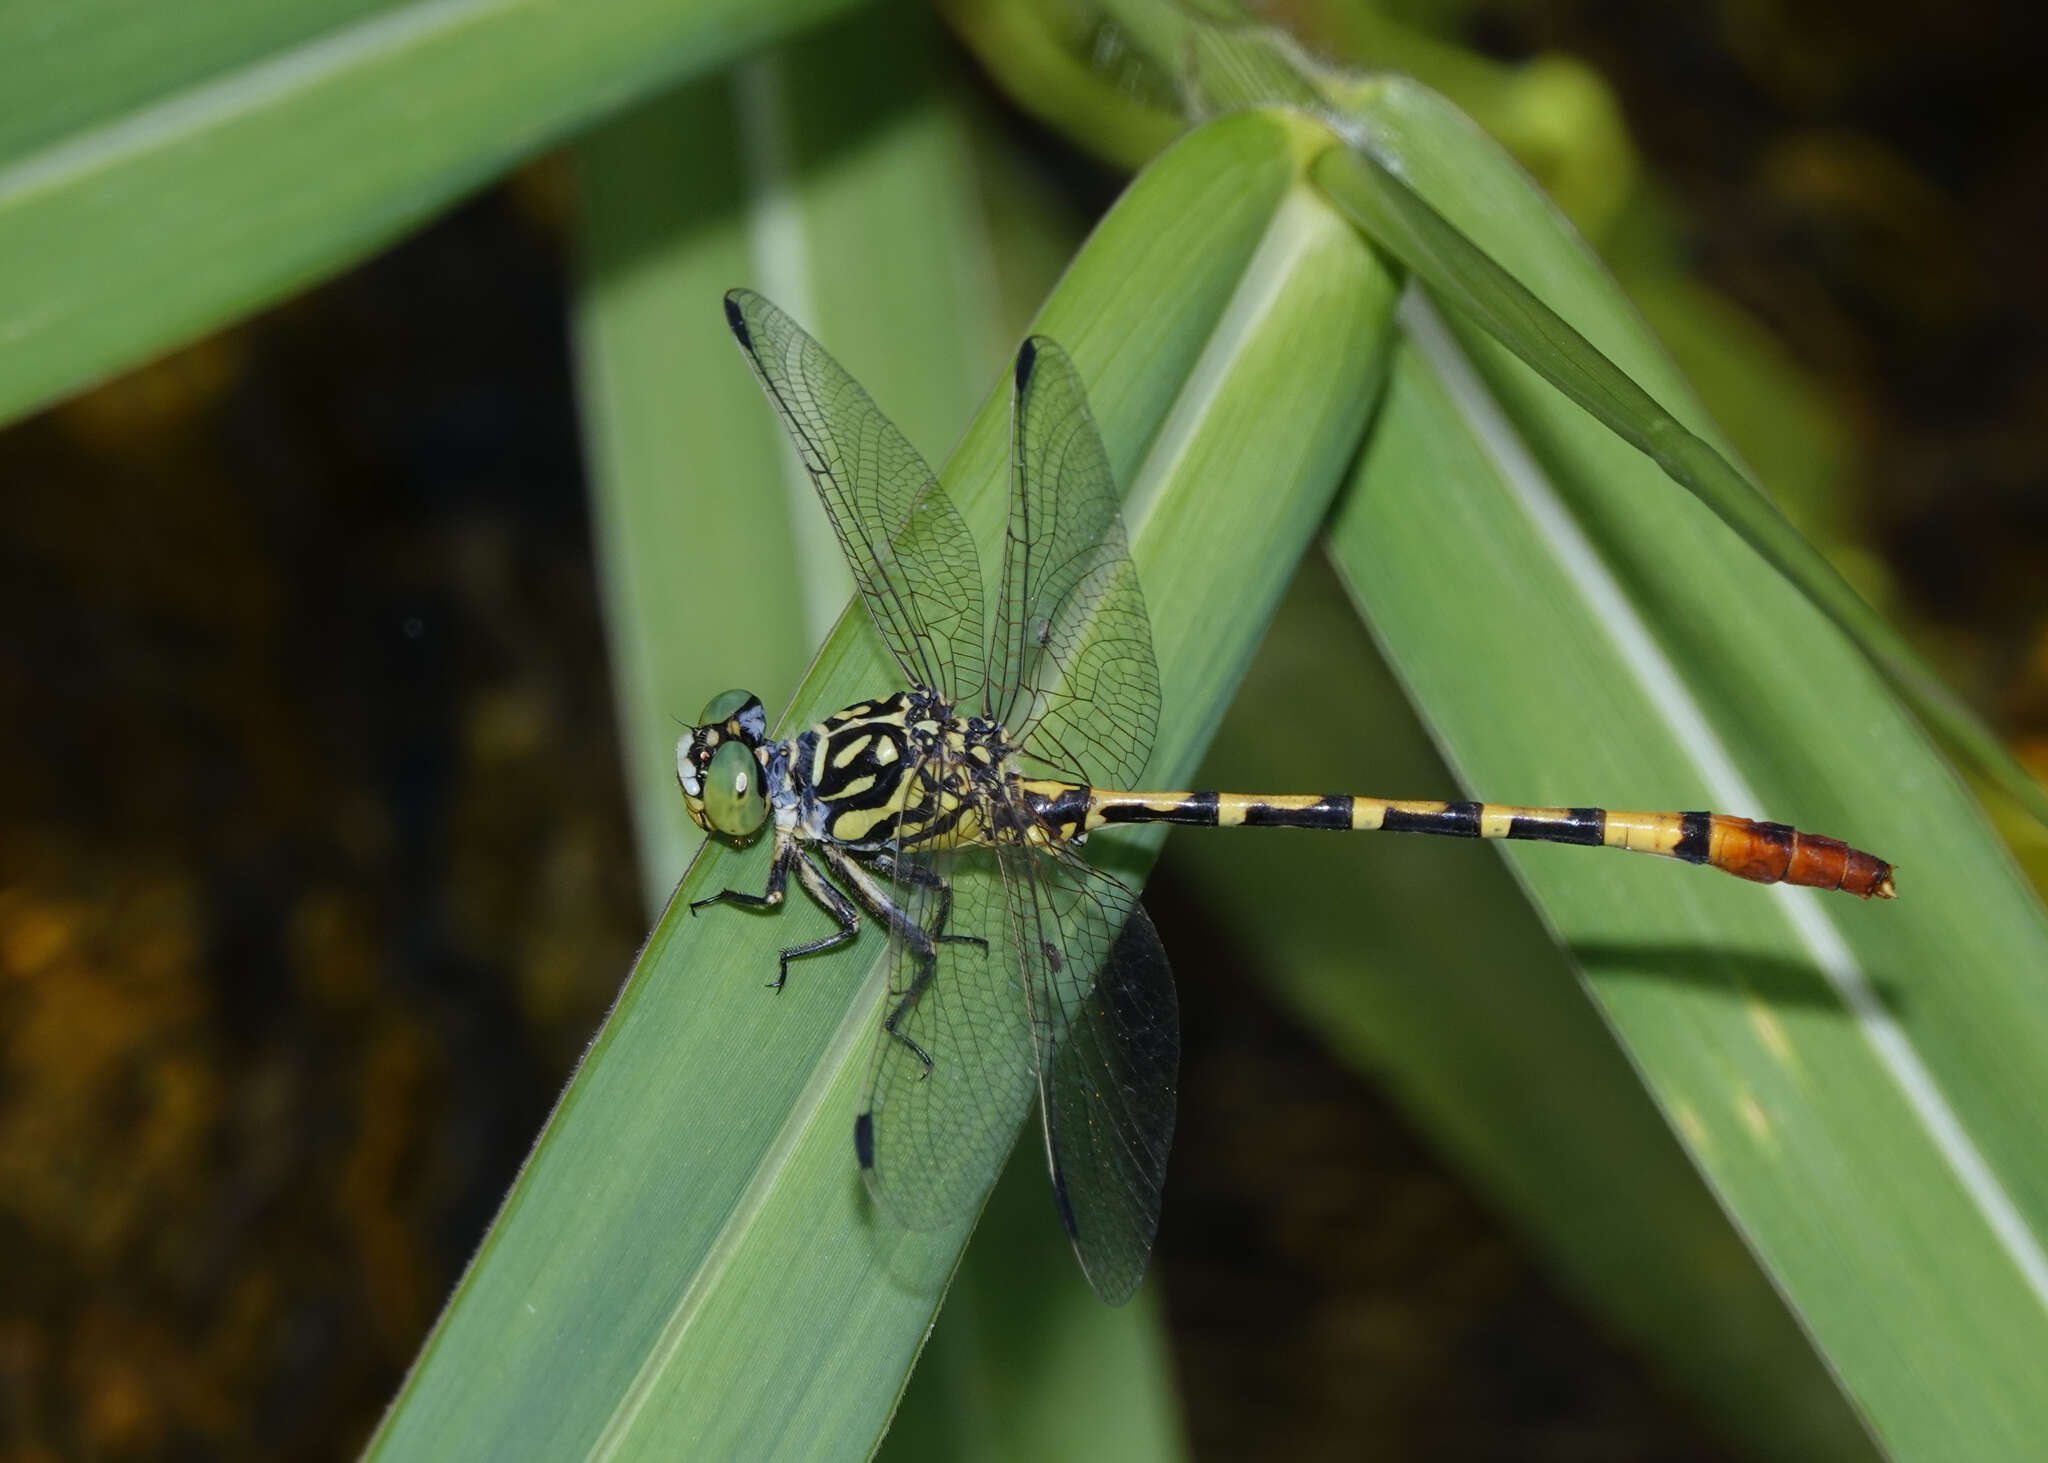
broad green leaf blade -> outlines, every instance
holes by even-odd
[[[1231,936],[1231,951],[1335,1051],[1388,1091],[1483,1194],[1521,1228],[1553,1274],[1751,1457],[1801,1463],[1874,1457],[1860,1423],[1675,1138],[1581,981],[1500,857],[1460,840],[1326,837],[1250,830],[1225,834],[1182,831],[1168,842],[1162,870],[1187,882]],[[1304,565],[1198,775],[1198,786],[1346,790],[1414,797],[1463,797],[1329,568],[1312,556]],[[1606,855],[1589,852],[1564,872],[1599,879]]]
[[[288,5],[148,5],[98,0],[86,5],[14,5],[0,15],[0,49],[14,78],[0,141],[0,422],[268,302],[370,252],[524,158],[638,96],[717,67],[836,8],[837,0],[586,0],[573,6],[546,0],[304,0]]]
[[[1168,1358],[1159,1288],[1146,1286],[1124,1307],[1105,1307],[1088,1286],[1054,1214],[1041,1144],[1019,1142],[981,1217],[976,1235],[945,1297],[945,1305],[879,1456],[887,1463],[942,1459],[957,1463],[1021,1463],[1037,1459],[1111,1458],[1132,1463],[1187,1457]]]
[[[892,403],[892,417],[930,461],[941,461],[1007,354],[991,316],[993,287],[960,118],[935,97],[931,40],[899,13],[856,16],[717,79],[692,85],[595,133],[578,152],[586,280],[577,315],[577,343],[615,661],[628,730],[627,758],[649,908],[658,913],[702,840],[678,798],[672,761],[678,726],[719,690],[745,684],[779,709],[851,595],[853,584],[807,480],[734,349],[719,303],[726,288],[754,284],[793,311]]]
[[[725,288],[745,280],[802,309],[864,379],[885,383],[895,420],[937,462],[1002,364],[1009,332],[990,327],[994,240],[979,223],[962,111],[939,102],[933,39],[912,17],[870,11],[640,109],[587,139],[577,159],[585,272],[575,319],[599,542],[642,872],[656,916],[702,838],[677,798],[671,756],[677,723],[716,689],[745,682],[780,707],[849,594],[849,578],[811,493],[736,356],[717,305]],[[922,1441],[932,1455],[959,1457],[997,1437],[1010,1442],[1006,1457],[1071,1457],[1079,1437],[1026,1441],[1053,1420],[1115,1442],[1120,1457],[1176,1457],[1176,1409],[1154,1308],[1108,1310],[1094,1301],[1055,1228],[1044,1225],[1045,1181],[1025,1168],[1008,1208],[1030,1207],[1014,1244],[971,1252],[904,1408],[927,1421]],[[959,1288],[988,1306],[1043,1316],[1020,1337],[960,1315]],[[691,633],[707,606],[748,604],[715,635]],[[798,532],[828,555],[824,573],[803,571]],[[1024,284],[1036,301],[1054,281],[1045,268]]]
[[[1831,832],[1904,860],[1899,901],[1881,906],[1794,890],[1763,891],[1701,872],[1599,852],[1512,849],[1508,855],[1711,1186],[1886,1449],[1901,1459],[2022,1456],[2048,1422],[2032,1359],[2048,1341],[2048,1167],[2040,1160],[2048,1013],[2037,976],[2048,967],[2048,922],[1962,788],[1843,633],[1698,503],[1654,488],[1656,469],[1560,401],[1612,454],[1574,457],[1571,473],[1549,472],[1517,432],[1544,386],[1509,395],[1506,416],[1438,317],[1417,306],[1403,313],[1412,335],[1359,477],[1332,524],[1331,546],[1375,632],[1467,787],[1502,800],[1727,808]]]
[[[1068,11],[1032,0],[941,0],[941,9],[960,38],[1022,109],[1111,165],[1132,171],[1142,166],[1186,128],[1171,70],[1161,70],[1156,59],[1125,50],[1107,29],[1095,29],[1092,37],[1108,44],[1085,58],[1076,53],[1092,31]]]
[[[2048,789],[2043,789],[1969,708],[1714,444],[1688,427],[1639,382],[1670,373],[1655,344],[1612,360],[1429,204],[1403,177],[1429,176],[1418,162],[1450,128],[1467,125],[1448,106],[1419,88],[1392,79],[1378,89],[1366,123],[1348,136],[1357,149],[1334,149],[1317,163],[1314,175],[1336,205],[1415,273],[1433,297],[1484,330],[1624,441],[1635,447],[1705,503],[1856,641],[1933,727],[2044,821],[2048,821]],[[1514,240],[1564,236],[1561,220],[1534,218],[1538,196],[1530,188],[1530,204],[1512,232],[1493,219],[1498,247],[1519,260],[1531,251]],[[1476,221],[1471,178],[1463,172],[1430,177]],[[1601,313],[1610,319],[1636,317],[1610,281]],[[1581,246],[1577,262],[1583,279],[1603,278]],[[1390,121],[1405,124],[1390,137],[1379,130]],[[1514,166],[1497,153],[1502,175]]]
[[[1668,361],[1652,342],[1632,354],[1616,354],[1640,325],[1617,286],[1607,282],[1599,313],[1624,325],[1587,334],[1555,312],[1551,275],[1501,267],[1504,259],[1583,276],[1590,257],[1527,177],[1466,118],[1424,86],[1396,76],[1359,77],[1320,65],[1279,29],[1211,18],[1242,15],[1228,0],[1203,10],[1157,0],[1099,0],[1122,42],[1151,63],[1185,77],[1188,110],[1197,115],[1265,105],[1295,106],[1327,119],[1346,144],[1319,159],[1314,174],[1333,202],[1424,283],[1436,299],[1507,348],[1714,510],[1852,636],[1931,726],[2044,823],[2048,823],[2048,793],[1888,623],[1730,462],[1701,422],[1673,414],[1671,392],[1645,388],[1670,374]],[[1474,201],[1483,193],[1495,206],[1491,212]]]
[[[880,991],[876,940],[835,962],[812,962],[779,998],[760,990],[780,946],[819,932],[823,917],[799,907],[774,918],[688,918],[682,900],[725,885],[759,887],[763,847],[740,854],[709,848],[696,861],[376,1441],[379,1456],[488,1456],[513,1446],[554,1456],[862,1456],[879,1438],[967,1233],[914,1234],[878,1224],[859,1184],[848,1141]],[[1187,771],[1359,437],[1394,289],[1371,253],[1302,186],[1312,131],[1287,118],[1249,115],[1194,134],[1147,171],[1091,238],[1036,324],[1067,345],[1081,369],[1127,498],[1135,556],[1147,581],[1167,699],[1180,713],[1161,741],[1161,775]],[[1002,523],[1007,402],[1000,391],[981,410],[944,478],[989,553]],[[790,712],[803,720],[890,683],[869,626],[849,616],[822,649]]]

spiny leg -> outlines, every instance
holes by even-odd
[[[853,887],[903,944],[913,961],[913,974],[907,987],[898,996],[883,1021],[884,1030],[917,1057],[927,1077],[934,1065],[928,1052],[899,1027],[934,980],[937,961],[936,939],[897,904],[871,870],[828,843],[819,850],[831,870]],[[937,875],[922,869],[921,873],[945,887]],[[941,915],[949,911],[950,893],[947,889]],[[902,862],[892,858],[891,867],[901,870]],[[924,887],[933,887],[914,877],[910,881]]]
[[[725,887],[711,896],[692,901],[688,907],[693,916],[704,908],[723,903],[728,903],[751,909],[779,909],[784,900],[789,868],[797,853],[794,845],[778,839],[763,895],[757,895]]]
[[[914,860],[901,858],[890,850],[875,853],[870,860],[871,867],[886,878],[920,888],[938,891],[937,914],[925,928],[935,943],[971,944],[987,951],[987,939],[977,936],[946,933],[953,906],[953,892],[951,883],[932,869]]]
[[[851,941],[858,932],[858,908],[820,873],[807,852],[790,840],[778,843],[763,894],[757,895],[727,888],[689,905],[692,914],[715,904],[728,903],[744,908],[778,910],[784,902],[788,876],[793,867],[802,886],[839,927],[831,934],[780,951],[778,977],[769,987],[779,992],[786,983],[789,960],[830,949]]]
[[[836,923],[838,928],[830,934],[802,944],[786,948],[780,952],[778,978],[770,987],[779,992],[786,985],[788,961],[838,947],[852,941],[858,933],[859,915],[857,907],[822,874],[809,852],[801,852],[796,856],[795,867],[799,883]]]

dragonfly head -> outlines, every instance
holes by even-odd
[[[762,827],[768,811],[761,751],[767,736],[766,714],[758,698],[743,690],[731,690],[711,699],[697,724],[686,731],[677,745],[677,775],[690,816],[705,831],[738,840],[750,838]]]

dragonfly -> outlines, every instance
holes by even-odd
[[[691,905],[781,909],[790,879],[833,921],[830,933],[782,950],[774,989],[783,988],[791,962],[853,943],[866,912],[887,928],[888,983],[854,1140],[857,1161],[878,1208],[910,1228],[932,1229],[969,1213],[989,1190],[1035,1097],[1057,1215],[1090,1285],[1113,1305],[1135,1292],[1153,1249],[1175,1119],[1180,1041],[1177,1000],[1164,947],[1132,888],[1081,857],[1095,830],[1138,824],[1404,832],[1624,849],[1712,867],[1744,878],[1894,898],[1892,865],[1841,842],[1780,824],[1706,812],[1634,812],[1353,796],[1138,790],[1161,712],[1160,682],[1143,595],[1128,548],[1116,483],[1077,368],[1053,339],[1027,338],[1013,362],[1009,509],[992,615],[973,536],[931,470],[857,382],[792,319],[759,294],[738,289],[725,296],[726,321],[815,485],[874,625],[901,674],[902,686],[842,709],[787,739],[772,738],[760,698],[738,689],[715,697],[677,743],[677,775],[690,817],[708,833],[739,846],[772,829],[770,868],[761,893],[726,888]]]

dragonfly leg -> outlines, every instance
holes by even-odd
[[[858,908],[820,873],[807,855],[794,843],[785,843],[777,849],[762,895],[726,888],[711,896],[690,902],[692,915],[704,908],[723,903],[754,909],[779,909],[784,902],[788,877],[793,867],[801,885],[839,926],[831,935],[785,949],[780,954],[778,977],[768,988],[780,991],[786,983],[789,960],[836,947],[853,939],[858,931]]]
[[[888,888],[878,880],[876,871],[826,843],[819,850],[828,867],[854,888],[903,944],[914,971],[908,986],[897,996],[883,1022],[884,1031],[911,1051],[928,1075],[934,1066],[930,1055],[900,1027],[931,984],[936,970],[938,940],[891,899]],[[941,922],[950,909],[950,893],[948,888],[941,906]],[[921,870],[945,889],[942,879]],[[906,867],[890,859],[891,870]],[[918,887],[933,887],[913,878]]]
[[[953,905],[953,892],[950,882],[931,868],[913,861],[900,859],[890,851],[884,850],[876,853],[870,860],[871,867],[884,876],[901,883],[938,891],[937,913],[925,928],[935,943],[970,944],[986,951],[989,943],[983,937],[946,933]]]
[[[783,901],[790,865],[797,853],[793,845],[782,844],[777,847],[763,894],[758,895],[727,888],[705,898],[692,901],[689,906],[693,916],[703,908],[723,903],[729,903],[748,908],[779,908]]]
[[[779,974],[770,987],[779,992],[786,983],[789,960],[834,948],[852,941],[858,932],[859,912],[855,904],[826,878],[808,854],[800,853],[795,856],[794,865],[799,883],[836,923],[838,928],[830,934],[802,944],[786,948],[780,953]]]
[[[890,1036],[904,1045],[921,1062],[924,1076],[929,1076],[934,1064],[929,1054],[909,1035],[900,1028],[901,1023],[907,1018],[932,982],[936,965],[936,951],[932,950],[924,953],[918,960],[915,974],[910,985],[896,1001],[883,1021],[883,1028]]]

